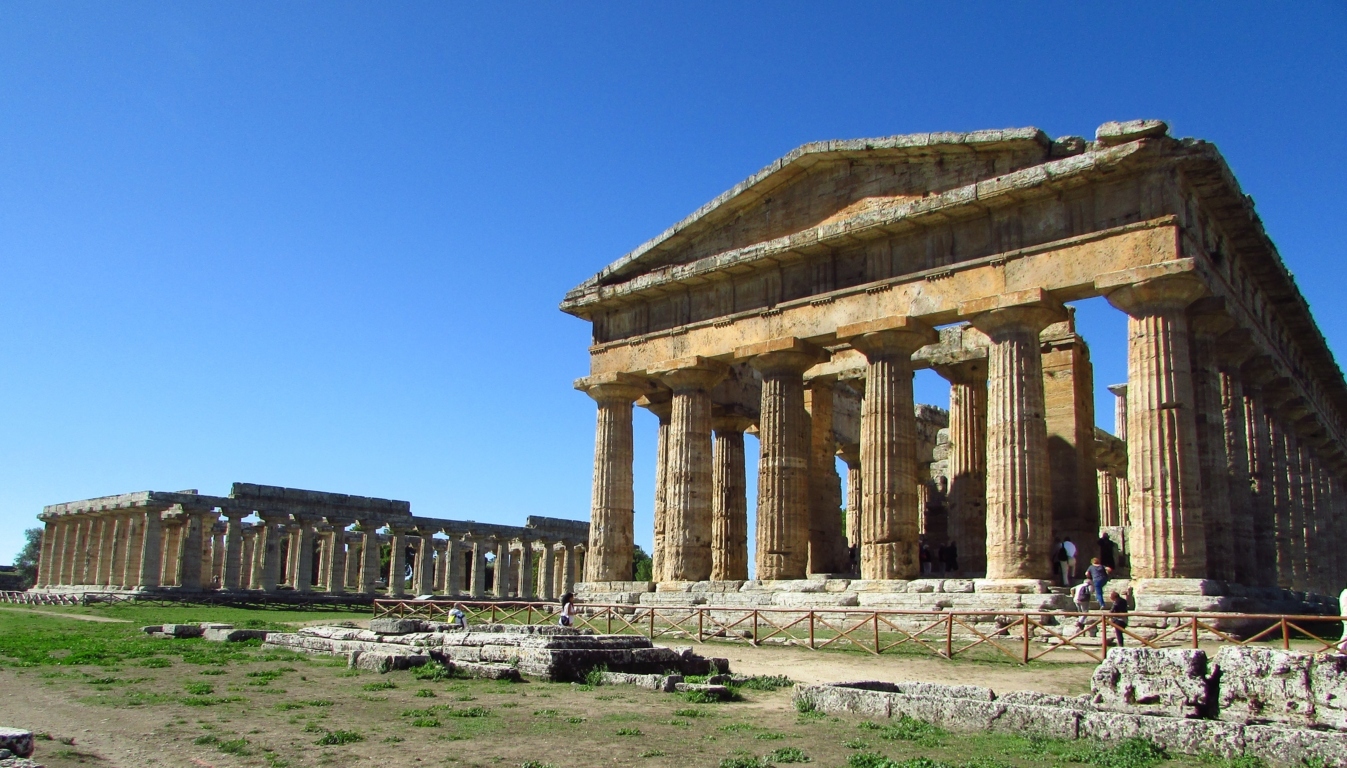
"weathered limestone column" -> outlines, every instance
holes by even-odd
[[[1206,573],[1208,578],[1236,582],[1234,517],[1232,513],[1221,377],[1218,365],[1222,343],[1219,337],[1235,328],[1235,321],[1224,312],[1224,305],[1219,301],[1205,300],[1192,308],[1190,320],[1193,340],[1191,358],[1200,481],[1206,549]]]
[[[848,467],[847,482],[846,532],[848,548],[859,553],[862,509],[862,467],[860,457],[859,444],[842,446],[839,454]],[[859,563],[849,563],[849,571],[855,573]]]
[[[143,513],[132,512],[126,515],[126,525],[127,537],[122,566],[122,583],[125,589],[132,589],[139,586],[140,567],[143,545],[145,522],[145,517]]]
[[[256,589],[258,585],[253,579],[255,568],[257,533],[258,529],[254,526],[249,526],[241,528],[240,565],[239,589],[244,590]]]
[[[295,586],[296,592],[307,593],[312,591],[314,563],[314,524],[301,519],[297,537],[298,556],[296,560],[297,568]]]
[[[371,520],[362,520],[360,524],[362,535],[362,546],[360,588],[362,593],[372,595],[376,593],[381,570],[381,550],[378,531],[379,525]]]
[[[867,358],[865,393],[862,402],[860,450],[862,467],[860,574],[863,579],[911,579],[920,577],[918,534],[921,512],[917,498],[916,435],[911,356],[918,349],[937,340],[939,335],[926,324],[909,317],[893,317],[838,327],[838,340],[848,342]]]
[[[138,586],[142,589],[152,589],[160,587],[162,531],[161,510],[151,508],[144,511],[144,521],[139,575],[137,580]]]
[[[646,389],[642,379],[627,374],[613,373],[578,380],[575,386],[591,396],[598,405],[590,530],[590,549],[593,554],[585,577],[587,581],[630,581],[632,568],[634,499],[633,480],[632,402]]]
[[[104,515],[100,529],[100,535],[96,573],[96,585],[106,587],[111,584],[112,572],[112,566],[115,556],[116,541],[115,532],[117,518],[115,514]]]
[[[662,564],[664,579],[672,581],[703,581],[709,579],[712,566],[711,544],[713,483],[711,401],[709,390],[726,374],[726,364],[699,357],[692,357],[663,364],[649,371],[673,391],[671,417],[666,440],[666,473],[664,549]]]
[[[1249,358],[1252,342],[1245,330],[1237,329],[1222,336],[1216,346],[1226,463],[1224,470],[1229,498],[1231,524],[1233,579],[1238,583],[1252,586],[1258,584],[1254,502],[1249,461],[1248,428],[1246,423],[1244,379],[1240,366]]]
[[[545,600],[555,600],[558,596],[555,591],[554,550],[554,542],[548,539],[539,539],[541,549],[540,566],[540,577],[539,598]]]
[[[655,474],[655,495],[653,509],[654,532],[652,551],[652,580],[657,583],[669,580],[665,577],[666,545],[665,533],[667,520],[666,505],[668,466],[668,436],[672,413],[672,393],[665,390],[643,396],[637,402],[657,417],[656,467]]]
[[[69,577],[71,565],[71,554],[74,543],[74,525],[72,519],[64,518],[59,521],[58,535],[60,540],[56,546],[59,552],[53,565],[53,584],[63,586],[69,584]]]
[[[181,572],[179,586],[188,591],[198,591],[203,588],[202,577],[203,573],[202,564],[204,516],[200,511],[185,509],[186,515],[183,526],[181,550]]]
[[[1060,303],[1038,288],[960,304],[960,313],[991,339],[988,355],[986,466],[987,470],[986,537],[987,579],[1051,579],[1052,506],[1048,458],[1046,413],[1039,334],[1048,325],[1067,316]]]
[[[1294,401],[1284,405],[1280,411],[1284,418],[1284,434],[1286,458],[1287,490],[1290,514],[1289,533],[1290,559],[1292,578],[1292,588],[1298,591],[1308,591],[1309,587],[1306,554],[1306,519],[1312,490],[1307,483],[1306,453],[1300,437],[1298,422],[1308,413],[1303,404]]]
[[[1100,516],[1101,526],[1116,526],[1121,524],[1120,520],[1116,481],[1111,471],[1101,468],[1096,471],[1100,506]]]
[[[317,591],[326,591],[329,580],[329,556],[331,549],[331,541],[333,532],[329,525],[315,526],[315,549],[317,572]]]
[[[222,588],[224,581],[225,547],[224,538],[228,530],[219,528],[217,519],[209,524],[212,535],[209,543],[211,555],[210,584],[211,588]]]
[[[518,582],[517,595],[520,600],[533,600],[535,596],[534,591],[535,585],[533,573],[533,540],[528,538],[520,538],[520,556],[518,564]]]
[[[1268,357],[1255,357],[1242,366],[1245,419],[1251,494],[1253,502],[1254,547],[1256,556],[1254,586],[1273,587],[1278,585],[1276,534],[1276,497],[1272,472],[1273,458],[1273,439],[1269,432],[1268,410],[1263,388],[1275,377]]]
[[[42,520],[44,524],[39,554],[39,561],[35,586],[41,588],[48,587],[51,583],[50,572],[53,561],[53,551],[55,547],[55,538],[58,524],[54,519],[43,517]]]
[[[277,591],[280,582],[282,565],[281,540],[288,535],[288,519],[268,516],[261,516],[262,525],[259,534],[263,538],[258,545],[261,549],[261,561],[262,565],[258,581],[259,586],[263,592],[270,593]]]
[[[488,542],[479,537],[474,536],[469,538],[472,546],[473,562],[471,577],[471,596],[475,599],[483,599],[485,595],[485,569],[486,561],[485,557],[488,547]]]
[[[1127,383],[1109,385],[1107,389],[1115,396],[1115,436],[1126,443],[1127,437],[1127,391],[1128,387]],[[1130,494],[1127,476],[1115,476],[1114,480],[1117,490],[1119,505],[1119,525],[1130,526],[1130,516],[1129,504]]]
[[[1096,286],[1114,306],[1128,314],[1128,404],[1129,518],[1132,529],[1130,549],[1133,578],[1205,578],[1207,569],[1203,509],[1201,499],[1187,307],[1206,291],[1200,280],[1188,272],[1164,274],[1165,264],[1097,277]]]
[[[837,446],[833,428],[833,416],[835,376],[817,376],[806,382],[804,404],[809,417],[810,449],[809,477],[810,533],[807,573],[845,573],[848,569],[848,558],[841,504],[841,480],[836,467]]]
[[[343,539],[345,551],[345,567],[343,577],[343,588],[358,593],[363,592],[363,585],[361,575],[363,571],[363,565],[362,561],[364,536],[358,532],[343,532]]]
[[[81,517],[77,522],[71,581],[71,585],[85,585],[85,573],[87,569],[89,538],[91,530],[91,520]]]
[[[298,570],[298,557],[299,553],[298,538],[298,525],[287,523],[285,527],[285,574],[283,583],[293,588],[297,588],[296,577]]]
[[[1292,488],[1289,477],[1289,461],[1287,431],[1274,410],[1269,410],[1267,416],[1268,432],[1271,443],[1270,479],[1275,517],[1276,569],[1278,586],[1289,589],[1293,586],[1292,523]]]
[[[575,544],[569,541],[562,541],[561,553],[563,558],[562,581],[562,587],[563,591],[568,593],[573,591],[575,579],[575,563],[576,559]]]
[[[327,591],[331,594],[337,595],[345,593],[347,584],[347,550],[345,529],[350,520],[329,520],[332,527],[332,531],[325,554],[327,559]]]
[[[755,578],[759,580],[805,579],[809,552],[810,520],[809,478],[810,438],[804,402],[803,372],[827,356],[821,349],[799,339],[785,338],[739,348],[735,357],[747,361],[762,374],[759,426],[760,451],[756,530],[756,559]]]
[[[987,515],[986,498],[987,402],[987,360],[972,360],[958,364],[937,366],[936,371],[950,383],[949,435],[950,445],[948,462],[949,482],[948,498],[949,518],[949,534],[956,544],[961,573],[977,574],[986,572]]]
[[[464,584],[464,553],[461,540],[450,534],[445,549],[446,569],[444,594],[449,597],[458,597],[462,595]]]
[[[746,468],[744,450],[744,431],[752,422],[743,415],[727,413],[713,417],[714,449],[712,528],[711,534],[712,564],[710,580],[747,580],[747,527]]]
[[[232,591],[240,589],[241,575],[243,563],[242,515],[234,514],[226,517],[226,529],[224,539],[224,570],[222,584],[223,589]]]
[[[450,539],[443,541],[436,541],[435,546],[436,552],[434,582],[434,592],[439,593],[445,592],[448,586],[449,544]]]
[[[416,576],[415,590],[417,595],[434,594],[435,569],[434,554],[435,545],[432,534],[424,534],[419,538],[420,542],[417,551],[415,567]]]
[[[406,595],[406,564],[407,530],[389,526],[391,535],[390,539],[391,553],[388,581],[388,594],[393,597],[401,597]]]
[[[503,539],[496,539],[495,558],[493,569],[493,594],[496,598],[501,599],[509,597],[510,548],[510,541]]]

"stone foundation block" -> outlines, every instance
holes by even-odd
[[[783,592],[772,595],[771,604],[775,606],[790,607],[824,608],[828,607],[859,606],[858,596],[853,593],[813,593]]]
[[[1041,594],[1050,592],[1050,582],[1044,580],[1026,579],[975,579],[974,584],[974,592],[981,593]]]
[[[1327,768],[1347,768],[1347,734],[1276,726],[1247,725],[1242,728],[1245,754],[1259,757],[1275,765],[1298,765],[1311,760],[1319,760]]]
[[[385,673],[395,670],[402,670],[422,666],[431,661],[428,655],[414,655],[368,651],[353,651],[348,656],[348,668],[380,673]]]
[[[604,685],[631,685],[660,692],[672,692],[677,690],[677,685],[683,682],[682,675],[635,674],[607,672],[602,675]]]
[[[729,700],[732,696],[730,689],[724,685],[702,684],[695,684],[680,682],[674,685],[675,690],[679,692],[692,693],[698,693],[706,697],[721,701]]]
[[[1280,723],[1299,726],[1309,726],[1315,724],[1314,697],[1310,687],[1310,670],[1314,657],[1303,653],[1244,647],[1223,647],[1218,652],[1214,660],[1220,676],[1219,716],[1222,720],[1241,723]]]
[[[1010,733],[1032,733],[1053,738],[1076,740],[1079,735],[1079,725],[1083,713],[1073,709],[1054,707],[999,703],[1003,710],[991,723],[992,730]]]
[[[9,750],[14,756],[25,758],[32,755],[35,747],[33,732],[26,730],[0,727],[0,749]]]
[[[496,680],[508,680],[514,682],[518,682],[522,680],[519,669],[511,665],[470,662],[457,662],[452,666],[455,670],[471,677]]]
[[[192,638],[201,637],[204,631],[200,625],[196,624],[164,624],[155,635],[159,636],[177,638]]]
[[[403,635],[423,631],[423,623],[420,619],[400,618],[379,618],[370,620],[370,631],[382,635]]]
[[[1130,648],[1113,648],[1095,671],[1091,681],[1094,704],[1102,710],[1183,718],[1201,717],[1212,702],[1211,685],[1207,672],[1207,655],[1201,650]]]
[[[212,628],[204,630],[203,636],[205,640],[215,642],[236,642],[255,639],[265,640],[268,635],[268,631],[252,629]]]

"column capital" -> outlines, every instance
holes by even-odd
[[[1245,379],[1245,386],[1262,389],[1266,387],[1278,378],[1278,372],[1269,355],[1262,354],[1255,354],[1241,366],[1241,371]]]
[[[575,380],[574,387],[578,390],[583,391],[598,402],[617,401],[629,403],[646,394],[654,387],[646,378],[633,374],[616,372],[593,375]]]
[[[1190,319],[1190,327],[1195,336],[1204,340],[1213,340],[1235,329],[1237,325],[1236,321],[1225,312],[1222,303],[1220,308],[1216,308],[1209,303],[1214,297],[1209,297],[1199,300],[1189,307]]]
[[[1183,310],[1208,292],[1206,286],[1196,273],[1194,259],[1186,258],[1099,275],[1095,281],[1095,288],[1115,307],[1132,316],[1142,316],[1158,312]]]
[[[744,432],[754,423],[754,419],[741,412],[737,408],[713,406],[712,417],[712,427],[715,432]]]
[[[828,360],[830,356],[827,351],[811,343],[795,337],[783,337],[739,347],[735,349],[734,355],[736,360],[748,362],[753,368],[765,374],[782,373],[802,373],[822,361]]]
[[[851,443],[839,443],[837,451],[837,455],[847,464],[849,468],[859,468],[860,464],[860,448],[859,444]]]
[[[927,323],[909,316],[890,316],[874,320],[838,326],[836,333],[838,340],[847,343],[870,359],[898,356],[910,356],[918,350],[939,340],[939,334]]]
[[[728,371],[728,365],[722,362],[700,356],[692,356],[684,358],[663,361],[646,370],[649,375],[657,378],[676,393],[683,392],[708,390],[721,380]]]
[[[960,303],[958,307],[959,314],[970,322],[974,328],[992,337],[1006,330],[1028,329],[1038,333],[1048,326],[1067,318],[1067,312],[1059,301],[1040,288],[998,294]]]
[[[647,393],[636,401],[636,405],[646,408],[662,422],[668,422],[672,413],[672,390],[662,388]]]
[[[988,372],[988,361],[986,357],[980,357],[957,362],[936,364],[931,367],[943,378],[952,384],[969,385],[987,381]]]
[[[1235,327],[1219,336],[1216,340],[1215,352],[1217,365],[1224,370],[1238,369],[1256,353],[1256,346],[1253,340],[1252,334],[1248,329]]]

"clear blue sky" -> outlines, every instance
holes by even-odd
[[[1035,125],[1054,135],[1087,135],[1107,119],[1166,118],[1176,134],[1214,140],[1239,175],[1340,356],[1347,323],[1340,292],[1347,239],[1347,11],[1342,3],[1022,4],[894,4],[729,4],[11,3],[0,13],[0,562],[8,562],[43,504],[140,489],[226,491],[237,480],[409,499],[418,514],[518,523],[529,513],[584,518],[589,506],[594,407],[570,382],[586,372],[587,325],[555,308],[567,289],[793,147],[810,140]],[[1125,379],[1123,321],[1111,309],[1080,309],[1102,384]],[[637,416],[637,541],[649,547],[654,443],[652,417]],[[945,404],[947,388],[922,375],[918,399]]]

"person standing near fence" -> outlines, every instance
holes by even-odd
[[[575,613],[574,596],[572,593],[565,593],[561,598],[561,608],[559,618],[559,626],[568,627],[572,626]]]
[[[1086,579],[1093,587],[1097,600],[1102,607],[1106,605],[1103,593],[1103,587],[1107,582],[1113,569],[1103,565],[1099,557],[1092,558],[1090,567],[1086,570]]]
[[[1078,631],[1084,629],[1091,621],[1090,617],[1086,615],[1090,610],[1091,590],[1091,583],[1087,580],[1083,580],[1073,591],[1072,598],[1077,611],[1082,615],[1078,617],[1076,625]],[[1093,638],[1097,633],[1096,628],[1091,627],[1088,634]]]
[[[1124,630],[1128,625],[1127,614],[1129,610],[1129,602],[1116,591],[1111,591],[1109,597],[1111,602],[1108,608],[1109,614],[1122,614],[1117,616],[1110,616],[1109,622],[1114,628],[1116,643],[1118,647],[1124,647]]]

